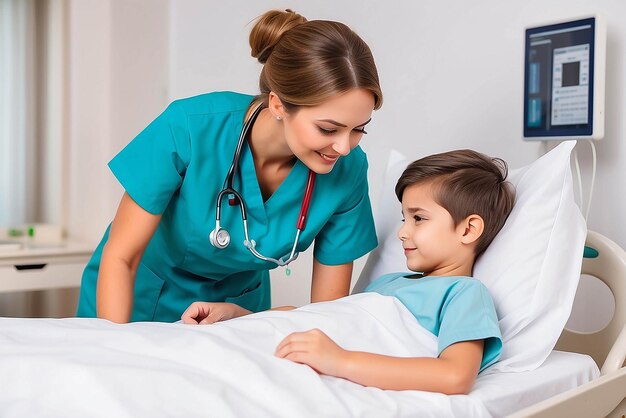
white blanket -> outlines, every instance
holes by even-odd
[[[309,367],[274,357],[273,353],[278,343],[291,332],[320,328],[345,349],[382,353],[397,356],[436,356],[436,338],[420,326],[410,312],[394,298],[371,293],[347,296],[337,301],[313,304],[288,312],[264,312],[213,325],[201,326],[160,323],[136,323],[120,325],[97,319],[0,319],[0,414],[4,417],[48,416],[69,417],[152,417],[156,416],[215,417],[402,417],[489,416],[482,403],[471,396],[454,396],[414,391],[385,391],[359,385],[343,379],[319,375]]]

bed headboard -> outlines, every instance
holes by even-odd
[[[591,250],[587,251],[582,266],[582,274],[587,274],[602,280],[609,288],[615,297],[615,311],[613,317],[606,327],[596,332],[578,332],[565,328],[555,347],[558,350],[577,352],[590,355],[601,368],[602,375],[617,370],[624,364],[626,353],[626,252],[618,245],[607,237],[593,231],[588,231],[586,245]]]

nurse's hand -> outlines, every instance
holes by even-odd
[[[194,302],[184,312],[181,317],[184,324],[209,324],[251,314],[252,312],[237,305],[232,303],[218,302]]]

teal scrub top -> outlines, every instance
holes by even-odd
[[[479,281],[471,277],[459,276],[417,276],[412,273],[392,273],[381,276],[366,288],[364,292],[375,292],[383,295],[396,297],[415,317],[422,326],[438,337],[438,356],[446,348],[455,343],[481,339],[485,340],[480,371],[495,363],[501,355],[502,347],[502,339],[494,303],[486,287]]]
[[[198,300],[231,302],[255,312],[271,307],[269,273],[277,265],[255,258],[244,245],[243,228],[239,206],[229,206],[225,198],[221,212],[221,225],[231,233],[231,243],[226,249],[217,249],[210,244],[209,235],[215,227],[216,200],[232,162],[246,112],[254,96],[228,92],[216,92],[175,101],[109,162],[109,167],[132,199],[151,214],[162,214],[161,220],[145,251],[136,273],[132,321],[177,321],[190,303]],[[338,265],[353,261],[376,247],[377,241],[368,193],[367,160],[364,152],[358,147],[339,159],[330,173],[317,176],[306,225],[296,250],[304,252],[315,239],[314,256],[321,264]],[[246,202],[249,236],[256,241],[258,252],[278,259],[291,251],[296,232],[296,226],[309,169],[298,160],[284,181],[267,201],[263,201],[256,174],[252,153],[246,144],[243,149],[234,185]],[[83,273],[77,316],[95,317],[97,277],[103,248],[110,232],[108,228]]]

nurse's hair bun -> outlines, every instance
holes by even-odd
[[[251,31],[249,38],[249,42],[251,47],[251,55],[257,59],[260,63],[265,64],[275,46],[285,32],[299,25],[307,22],[307,19],[290,9],[286,9],[285,11],[275,10],[268,11],[259,17]]]

